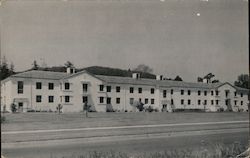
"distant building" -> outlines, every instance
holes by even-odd
[[[36,111],[56,111],[56,107],[60,104],[63,106],[62,111],[65,112],[78,112],[83,111],[83,106],[87,101],[87,105],[91,105],[91,110],[99,112],[114,111],[137,111],[136,104],[139,103],[146,104],[151,106],[159,111],[166,111],[170,112],[174,111],[189,110],[219,111],[219,110],[238,111],[248,111],[248,90],[234,86],[229,83],[190,83],[177,81],[163,80],[163,76],[157,76],[156,79],[141,79],[139,74],[135,74],[131,77],[122,77],[95,75],[91,74],[86,71],[82,71],[77,73],[73,70],[68,69],[67,73],[63,73],[46,71],[37,71],[33,70],[13,75],[2,81],[2,111],[4,106],[7,111],[11,111],[11,104],[16,104],[19,112]]]

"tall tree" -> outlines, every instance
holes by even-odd
[[[4,56],[1,64],[0,67],[0,80],[2,80],[8,77],[13,74],[14,74],[14,66],[12,63],[10,69],[9,66],[5,57]]]
[[[183,81],[181,77],[177,75],[175,79],[173,80],[176,81]]]
[[[235,81],[234,85],[240,87],[250,89],[249,85],[250,86],[249,84],[250,80],[249,79],[249,75],[247,74],[242,74],[238,76],[238,80],[236,81]]]
[[[36,60],[34,60],[32,64],[32,70],[38,70],[39,66],[40,65],[38,65]]]
[[[74,65],[72,62],[68,61],[64,64],[66,68],[67,67],[73,67]]]
[[[153,69],[148,66],[144,64],[141,64],[137,66],[133,71],[138,71],[142,72],[151,73],[153,72]]]

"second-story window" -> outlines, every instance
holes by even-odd
[[[220,104],[219,103],[219,100],[216,100],[216,105]]]
[[[154,94],[154,88],[151,88],[151,94]]]
[[[214,91],[211,91],[211,96],[215,95],[214,94]]]
[[[54,96],[48,96],[48,101],[49,103],[53,103],[54,101]]]
[[[36,102],[38,103],[42,102],[42,96],[41,95],[37,95],[36,98]]]
[[[142,88],[138,88],[138,93],[142,93]]]
[[[204,91],[204,96],[208,95],[207,94],[207,91]]]
[[[184,90],[181,90],[181,95],[184,95]]]
[[[48,88],[49,90],[53,90],[54,88],[54,83],[48,83]]]
[[[88,96],[83,96],[82,99],[83,104],[84,103],[88,103]]]
[[[88,90],[88,84],[84,84],[82,85],[83,89],[83,92],[87,92]]]
[[[99,99],[99,103],[104,103],[104,97],[100,97]]]
[[[237,105],[237,100],[234,101],[235,105]]]
[[[69,90],[70,88],[70,83],[66,82],[65,84],[64,82],[65,90]]]
[[[174,91],[173,90],[172,88],[171,90],[171,95],[172,95]]]
[[[42,83],[40,82],[36,82],[36,89],[42,89]]]
[[[198,91],[198,95],[201,95],[201,91]]]
[[[100,91],[104,91],[104,85],[99,85],[99,89]]]
[[[116,98],[116,104],[120,104],[120,98]]]
[[[154,104],[154,99],[151,99],[151,104]]]
[[[243,97],[243,93],[241,93],[241,97]]]
[[[134,88],[132,87],[130,87],[130,93],[133,93],[134,92]]]
[[[167,90],[163,90],[163,98],[166,98],[167,94]]]
[[[107,87],[107,92],[111,92],[111,86],[107,86],[106,89]]]
[[[119,93],[120,91],[120,86],[117,86],[116,88],[116,92]]]
[[[235,98],[237,96],[237,92],[235,90],[234,94]]]
[[[111,104],[111,98],[109,97],[108,96],[106,102],[107,100],[107,104]]]
[[[19,94],[23,94],[23,81],[18,81],[17,85],[18,83],[17,88],[17,93]]]
[[[191,91],[189,89],[188,91],[188,95],[191,95]]]
[[[219,94],[219,91],[217,89],[216,91],[216,96],[220,95]]]

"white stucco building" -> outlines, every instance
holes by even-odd
[[[11,111],[11,104],[16,104],[19,112],[36,111],[56,111],[56,108],[60,103],[63,107],[62,112],[78,112],[83,111],[83,106],[86,102],[91,106],[91,110],[99,112],[113,111],[138,111],[134,104],[139,102],[150,105],[160,111],[174,111],[191,109],[195,110],[216,111],[220,110],[239,111],[248,111],[248,90],[234,86],[229,83],[189,83],[185,82],[164,80],[159,76],[155,79],[146,79],[140,78],[138,74],[135,74],[131,77],[122,77],[95,75],[91,74],[86,71],[82,71],[75,74],[73,70],[68,69],[67,73],[52,72],[46,71],[39,71],[33,70],[13,75],[2,81],[2,110]]]

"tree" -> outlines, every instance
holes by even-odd
[[[238,76],[238,80],[236,81],[235,81],[234,85],[240,87],[250,89],[249,84],[250,80],[249,79],[249,75],[247,74],[242,74]]]
[[[74,64],[72,62],[68,61],[64,64],[66,68],[67,67],[74,67]]]
[[[144,64],[141,64],[137,66],[133,71],[137,71],[141,72],[152,73],[153,71],[153,69],[148,66]]]
[[[203,82],[203,78],[202,77],[198,77],[197,80],[197,82]]]
[[[38,65],[36,60],[34,60],[32,64],[32,70],[38,70],[39,66],[40,65]]]
[[[4,56],[1,64],[0,67],[0,80],[2,80],[6,78],[15,73],[14,71],[14,67],[13,62],[10,67],[9,69],[9,66],[5,57]]]
[[[210,83],[211,83],[211,80],[214,76],[215,78],[215,75],[211,73],[207,73],[209,74],[205,75],[203,79],[207,79],[207,82]]]
[[[183,81],[181,77],[177,75],[175,79],[173,80],[176,81]]]
[[[58,104],[58,106],[56,108],[59,114],[60,114],[63,107],[61,104]]]
[[[218,80],[213,80],[212,83],[218,83],[220,81]]]

